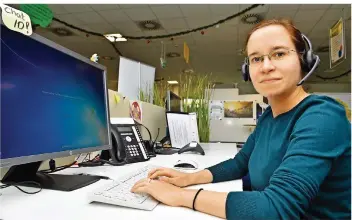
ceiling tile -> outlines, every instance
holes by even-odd
[[[296,12],[296,10],[286,11],[272,11],[270,10],[266,15],[265,19],[271,19],[278,18],[291,19],[293,20],[295,16]]]
[[[208,25],[213,22],[213,19],[211,17],[195,18],[196,17],[191,18],[187,17],[189,18],[186,18],[187,23],[190,29],[191,28],[197,28],[203,26]]]
[[[174,28],[176,29],[168,29],[166,30],[168,34],[172,34],[181,32],[185,30],[186,29],[181,28],[183,29]],[[183,36],[185,35],[181,35],[179,36]]]
[[[303,22],[295,22],[295,25],[303,34],[308,35],[308,34],[313,28],[316,23],[315,21],[305,21]]]
[[[188,26],[185,20],[186,19],[181,18],[178,18],[174,19],[161,19],[159,20],[164,29],[168,29],[166,30],[173,29],[188,29]]]
[[[319,20],[321,21],[317,22],[312,31],[322,31],[329,32],[329,30],[332,26],[333,25],[334,25],[337,20]]]
[[[98,11],[98,12],[104,19],[110,23],[114,23],[118,22],[127,21],[131,19],[125,14],[126,13],[122,10],[118,9],[116,10]]]
[[[269,7],[269,11],[295,11],[301,6],[298,4],[270,4]]]
[[[328,4],[302,4],[299,9],[302,10],[318,10],[327,9],[332,5]]]
[[[173,41],[171,42],[175,45],[179,45],[178,46],[183,48],[183,43],[186,42],[189,47],[194,46],[195,44],[195,42],[193,38],[192,34],[187,34],[185,35],[184,35],[173,37]]]
[[[71,13],[81,12],[85,12],[92,11],[94,10],[88,5],[82,4],[70,4],[68,5],[61,5],[65,8],[64,9]]]
[[[124,9],[124,11],[132,20],[136,21],[151,20],[155,20],[156,18],[156,17],[153,12],[150,8],[132,8],[130,9]]]
[[[114,4],[90,4],[90,8],[91,7],[96,11],[100,11],[111,10],[118,9],[119,7],[118,5]]]
[[[235,26],[239,24],[239,19],[240,18],[236,17],[234,18],[233,18],[224,22],[224,23],[219,24],[220,27],[225,26]],[[213,15],[213,21],[214,23],[226,18],[228,16],[219,16]]]
[[[221,41],[221,40],[228,41],[236,41],[237,43],[238,32],[238,28],[233,26],[229,26],[231,27],[221,28],[223,27],[215,28],[211,28],[212,30],[210,34],[211,34]]]
[[[168,33],[164,30],[157,30],[153,31],[143,31],[144,35],[147,36],[154,36],[167,35]]]
[[[182,18],[183,16],[182,12],[181,11],[179,6],[177,5],[167,5],[163,6],[151,6],[151,8],[152,10],[159,19],[168,18]]]
[[[261,13],[266,13],[268,11],[269,7],[269,5],[265,5],[261,6],[262,5],[258,6],[252,9],[245,14]],[[242,11],[251,6],[253,5],[250,4],[241,4],[240,7],[240,11]]]
[[[89,25],[87,24],[82,26],[86,27],[95,32],[103,34],[116,33],[116,27],[113,26],[107,23],[102,23],[104,24],[89,24]]]
[[[62,5],[54,4],[49,4],[48,7],[53,11],[54,15],[66,14],[71,13],[65,9]]]
[[[326,10],[298,10],[298,11],[295,16],[295,19],[293,19],[297,22],[317,21],[322,17],[325,11]]]
[[[209,16],[211,12],[208,5],[194,5],[189,4],[185,5],[180,5],[180,7],[184,16],[187,17],[196,17],[205,16],[203,17]]]
[[[121,8],[125,9],[132,8],[144,8],[149,6],[146,4],[119,4],[118,6]]]
[[[351,5],[349,4],[333,4],[332,3],[331,8],[340,8],[351,7]]]
[[[322,16],[321,20],[334,20],[338,21],[341,16],[343,16],[343,11],[340,9],[328,9],[325,13],[323,17]]]
[[[110,23],[115,27],[116,27],[119,32],[123,33],[124,31],[133,32],[137,32],[142,30],[134,23],[136,22],[134,22],[130,20],[131,21],[126,21],[122,22]]]
[[[154,6],[156,7],[161,6],[172,5],[174,4],[154,4],[152,3],[148,5],[149,7]]]
[[[57,18],[69,24],[74,25],[79,25],[84,24],[84,22],[80,20],[73,14],[66,14],[62,15],[56,15]]]
[[[247,36],[250,31],[251,31],[254,26],[254,25],[239,23],[238,27],[237,25],[238,29],[238,34],[240,35]]]
[[[82,23],[89,24],[106,23],[106,21],[96,12],[86,12],[82,13],[76,13],[75,16],[78,19],[82,21]]]
[[[123,30],[124,31],[120,33],[123,35],[124,35],[136,37],[144,36],[145,34],[141,31],[124,30]],[[132,40],[130,41],[134,41],[136,40]]]
[[[222,15],[229,16],[235,14],[239,12],[239,5],[237,4],[222,4],[216,5],[214,4],[209,6],[211,11],[213,14],[214,15]]]
[[[210,40],[208,41],[215,41],[217,39],[216,35],[213,34],[214,30],[212,29],[208,29],[204,31],[204,34],[201,34],[201,32],[195,32],[191,33],[192,36],[194,40],[198,41],[202,41],[202,42]]]

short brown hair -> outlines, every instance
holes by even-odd
[[[268,20],[264,20],[259,23],[253,27],[251,31],[249,33],[245,42],[245,50],[247,53],[247,47],[248,41],[251,35],[257,30],[263,27],[269,26],[272,25],[280,25],[284,27],[288,32],[294,45],[297,52],[301,53],[305,52],[306,48],[304,38],[303,40],[302,34],[295,26],[292,21],[293,20],[285,19],[270,19]],[[300,56],[301,66],[304,65],[302,56]]]
[[[294,25],[292,21],[287,19],[272,19],[268,20],[264,20],[259,23],[253,27],[253,28],[249,33],[246,40],[245,45],[247,49],[247,47],[248,41],[251,35],[257,30],[263,27],[265,27],[271,25],[280,25],[284,27],[289,33],[294,44],[297,52],[303,52],[305,49],[305,43],[301,33]]]

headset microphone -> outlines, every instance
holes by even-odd
[[[319,62],[320,64],[320,60],[319,56],[315,55],[316,57],[316,58],[315,62],[313,66],[309,72],[307,74],[297,85],[298,86],[302,85],[305,80],[311,75],[318,66]]]

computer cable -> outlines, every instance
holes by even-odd
[[[76,161],[75,161],[71,163],[70,164],[57,167],[54,168],[56,169],[52,169],[54,167],[51,167],[51,169],[48,169],[39,171],[40,172],[48,174],[48,173],[52,173],[57,172],[63,170],[67,168],[73,168],[72,166],[76,164],[78,162]]]
[[[2,189],[12,186],[16,187],[16,188],[24,193],[29,194],[34,194],[39,193],[42,189],[42,187],[40,183],[33,181],[22,181],[24,182],[20,182],[15,184],[7,184],[0,186],[0,189]],[[23,184],[24,183],[29,184],[33,184],[37,186],[39,186],[39,190],[34,192],[30,192],[22,189],[17,185]]]
[[[112,166],[121,166],[127,164],[127,163],[123,161],[121,162],[117,162],[100,159],[96,159],[98,160],[92,161],[83,162],[76,164],[80,167],[89,167],[102,166],[106,164],[108,164]]]

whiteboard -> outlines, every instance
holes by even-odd
[[[149,96],[150,103],[153,103],[153,91],[155,76],[155,67],[150,66],[145,64],[140,63],[140,87],[144,94],[149,94],[150,98]]]
[[[119,69],[118,86],[118,92],[129,98],[131,100],[139,100],[139,96],[140,74],[140,70],[139,63],[135,61],[122,57],[120,57]]]

